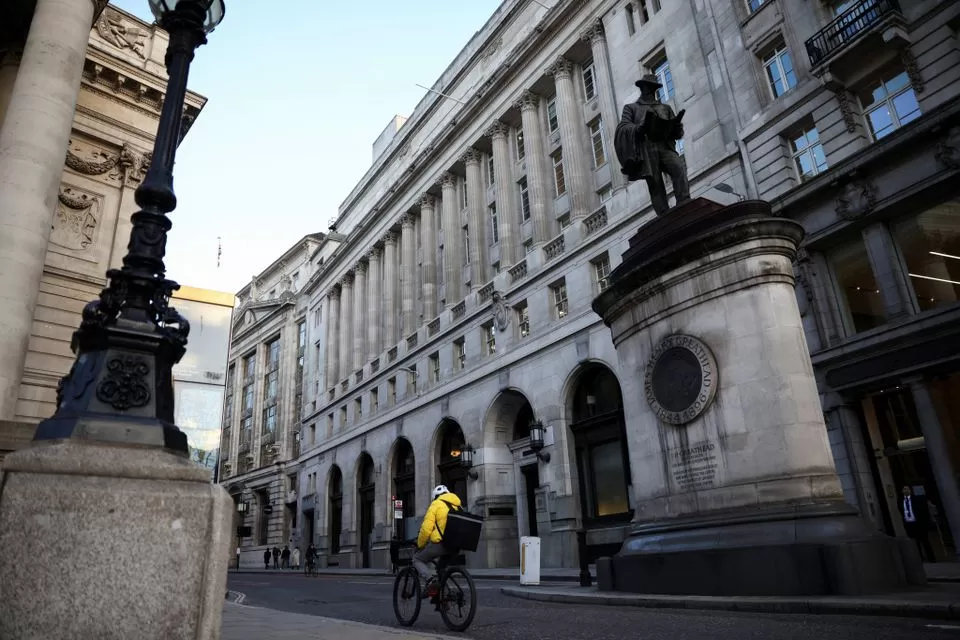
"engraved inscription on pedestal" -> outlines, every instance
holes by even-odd
[[[669,424],[682,425],[693,421],[705,411],[714,399],[717,388],[717,366],[712,353],[704,343],[695,337],[679,334],[675,334],[665,338],[654,350],[647,365],[645,379],[645,394],[648,403],[660,420]]]
[[[677,487],[681,491],[694,491],[712,488],[716,485],[716,476],[718,464],[716,453],[716,443],[708,441],[704,441],[679,448],[670,450],[669,459],[671,474]]]

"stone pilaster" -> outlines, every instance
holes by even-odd
[[[548,242],[556,233],[556,225],[553,214],[552,180],[547,163],[544,140],[544,133],[538,108],[540,97],[528,91],[521,96],[516,105],[521,111],[528,192],[530,204],[534,243],[541,244]]]
[[[340,345],[339,372],[338,381],[348,378],[351,372],[353,340],[353,313],[354,273],[348,272],[341,281],[341,292],[339,338]]]
[[[488,268],[487,262],[486,221],[485,191],[481,173],[480,165],[482,154],[475,149],[469,148],[460,159],[466,166],[466,182],[468,206],[469,247],[470,251],[469,261],[471,270],[471,290],[475,291],[485,285]]]
[[[382,293],[381,252],[380,247],[374,247],[368,254],[369,267],[368,276],[367,329],[367,358],[372,361],[380,352],[380,340]]]
[[[334,286],[327,294],[327,299],[326,347],[326,388],[333,387],[339,379],[339,348],[340,304],[340,290]]]
[[[604,28],[601,20],[597,19],[581,36],[582,40],[590,42],[593,60],[594,76],[594,85],[600,108],[607,163],[609,164],[613,189],[619,189],[625,186],[625,179],[615,153],[613,145],[615,130],[619,120],[615,90],[612,80],[612,76]]]
[[[31,25],[0,133],[0,275],[0,384],[0,419],[12,419],[16,412],[16,405],[51,228],[51,217],[58,189],[81,81],[82,68],[94,12],[94,3],[74,0],[37,0]]]
[[[516,186],[513,173],[514,164],[512,160],[508,139],[510,128],[498,120],[486,131],[492,140],[496,201],[499,228],[500,262],[502,267],[507,268],[519,261],[521,257],[518,251],[519,237]]]
[[[584,218],[592,212],[596,198],[590,169],[591,165],[585,142],[585,131],[582,121],[572,77],[573,64],[561,55],[548,71],[554,78],[556,88],[558,119],[562,150],[565,182],[570,203],[570,219]]]
[[[456,190],[456,175],[444,172],[437,184],[441,187],[444,243],[444,262],[443,266],[446,295],[446,306],[450,307],[456,304],[463,298],[462,285],[462,263],[463,265],[460,216]]]
[[[417,326],[415,315],[416,305],[415,295],[416,261],[416,249],[414,221],[412,214],[407,213],[402,216],[401,223],[401,266],[402,270],[401,285],[401,338],[413,333]]]
[[[396,234],[389,231],[384,237],[383,294],[383,349],[393,347],[398,342],[396,323],[397,314],[396,305],[396,275],[397,255]]]
[[[367,302],[367,263],[359,262],[355,267],[354,314],[353,350],[352,361],[352,371],[363,369],[366,349],[366,337],[365,333],[366,315],[365,310]]]
[[[420,221],[422,256],[422,276],[423,316],[426,323],[432,320],[438,315],[437,292],[437,249],[438,243],[436,217],[436,201],[433,195],[424,194],[420,201]]]

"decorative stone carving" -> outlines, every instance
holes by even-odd
[[[682,425],[693,421],[709,407],[715,397],[718,386],[718,368],[714,357],[708,346],[696,337],[675,333],[663,339],[655,348],[646,366],[645,381],[645,393],[648,404],[660,420],[669,424]]]
[[[339,299],[340,295],[340,291],[339,287],[335,286],[328,289],[327,295],[331,300],[335,299]]]
[[[425,207],[428,208],[435,208],[436,204],[436,200],[434,196],[428,193],[423,193],[419,200],[419,205],[421,209]]]
[[[485,135],[492,138],[498,138],[496,137],[505,138],[509,133],[509,127],[497,119],[486,131]]]
[[[94,241],[95,236],[101,217],[101,198],[95,194],[76,187],[64,185],[58,196],[53,227],[51,232],[50,241],[63,248],[75,251],[85,251]]]
[[[414,218],[411,213],[407,212],[402,215],[400,221],[402,229],[412,229],[414,225]]]
[[[142,59],[147,59],[143,50],[148,32],[141,29],[136,25],[129,22],[117,12],[109,8],[103,12],[95,26],[98,33],[104,40],[120,49],[128,49]]]
[[[597,18],[589,27],[582,32],[580,36],[581,40],[593,43],[602,43],[605,39],[605,31],[601,19]]]
[[[844,88],[838,88],[834,90],[846,128],[849,133],[854,133],[856,130],[856,120],[850,100],[850,96]]]
[[[348,271],[342,278],[340,283],[342,287],[352,287],[354,282],[354,271]]]
[[[367,274],[368,266],[367,262],[361,261],[356,264],[355,270],[357,275],[363,275]]]
[[[502,46],[503,42],[502,36],[498,36],[489,46],[485,52],[484,51],[483,57],[485,60],[493,57]]]
[[[526,90],[516,101],[514,105],[515,106],[522,110],[536,109],[539,103],[540,97],[536,94]]]
[[[860,217],[872,211],[876,204],[876,188],[869,180],[850,180],[842,189],[837,198],[836,212],[842,218],[852,220]]]
[[[71,140],[67,150],[65,162],[68,168],[85,175],[96,176],[107,174],[109,178],[117,180],[120,176],[120,170],[115,171],[120,160],[120,154],[111,154],[93,145],[75,140]]]
[[[112,406],[115,410],[120,411],[144,406],[149,402],[151,395],[150,389],[145,379],[150,370],[146,360],[140,356],[116,356],[107,363],[107,373],[96,389],[96,395],[99,400]]]
[[[437,181],[436,184],[442,188],[455,188],[457,183],[457,177],[455,174],[448,172],[444,172]]]
[[[119,156],[118,165],[123,173],[125,184],[130,187],[135,188],[142,182],[151,163],[151,157],[149,153],[140,151],[125,143]]]
[[[546,73],[553,76],[556,80],[567,79],[571,77],[573,66],[572,62],[563,56],[559,56],[553,64],[548,69]]]
[[[905,45],[900,51],[900,58],[913,88],[916,93],[923,93],[925,87],[917,61],[910,47]]]
[[[379,260],[381,255],[381,249],[378,245],[373,247],[368,251],[367,256],[368,261],[375,260]]]
[[[492,308],[494,323],[498,331],[503,332],[507,329],[509,322],[509,315],[505,298],[502,293],[496,290],[492,292]]]
[[[396,235],[393,231],[389,231],[385,233],[382,240],[385,245],[396,245]]]
[[[960,169],[960,126],[956,126],[949,129],[945,137],[938,144],[937,150],[935,155],[940,162],[949,169]]]
[[[470,147],[461,155],[460,160],[466,164],[480,164],[482,157],[482,153],[472,147]]]

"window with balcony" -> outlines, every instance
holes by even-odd
[[[549,133],[552,133],[558,130],[559,126],[558,120],[557,103],[556,97],[551,97],[547,103],[547,112]]]
[[[571,225],[571,218],[569,212],[559,217],[558,220],[559,227],[561,231],[565,229]]]
[[[783,42],[781,41],[763,56],[763,66],[770,90],[774,98],[780,97],[795,87],[798,82],[791,56]]]
[[[805,45],[812,66],[820,65],[888,15],[901,12],[897,0],[851,0],[834,4],[834,12],[836,18],[806,41]]]
[[[913,214],[891,226],[892,233],[902,255],[918,306],[921,311],[956,304],[960,299],[960,198],[955,198],[917,214]]]
[[[555,192],[555,196],[559,197],[566,192],[564,171],[562,149],[559,149],[551,155],[553,166]]]
[[[499,275],[501,271],[501,265],[500,261],[496,261],[492,263],[492,269],[495,275]]]
[[[527,240],[523,242],[523,247],[525,256],[527,254],[528,254],[533,251],[533,243],[532,238],[531,240]]]
[[[598,191],[598,197],[601,204],[605,203],[612,198],[612,188],[609,186],[607,186]]]
[[[354,402],[354,414],[355,420],[359,421],[363,417],[362,400],[359,396]]]
[[[496,334],[494,324],[491,322],[481,326],[485,350],[485,355],[494,355],[496,352]]]
[[[397,397],[397,383],[396,376],[392,378],[388,379],[388,402],[391,407],[396,405]]]
[[[460,339],[453,341],[454,363],[458,370],[465,369],[466,359],[465,338],[460,338]]]
[[[606,290],[609,285],[609,275],[611,270],[610,261],[608,253],[607,252],[590,262],[593,268],[594,282],[595,280],[597,290],[601,293]]]
[[[581,74],[583,85],[585,100],[589,101],[596,97],[596,89],[595,70],[592,61],[583,66],[581,70]]]
[[[526,222],[530,219],[531,215],[529,192],[527,178],[523,176],[518,183],[522,221]]]
[[[913,88],[906,72],[898,68],[885,74],[875,81],[859,97],[874,140],[879,140],[917,118],[922,114]]]
[[[436,352],[429,357],[429,363],[430,381],[433,385],[440,381],[440,357],[438,352]]]
[[[878,327],[887,321],[886,313],[878,284],[871,266],[863,239],[858,237],[836,248],[827,255],[832,268],[843,309],[846,324],[849,333],[857,333]]]
[[[516,133],[515,141],[516,145],[516,158],[518,161],[523,160],[525,156],[524,139],[524,135],[522,129],[518,129]]]
[[[790,149],[798,175],[801,181],[805,181],[827,170],[828,165],[817,128],[810,123],[804,123],[788,135]]]
[[[348,411],[346,406],[342,406],[339,411],[340,415],[340,426],[341,430],[346,428],[348,421]]]
[[[489,217],[491,233],[490,234],[490,244],[495,246],[499,241],[499,223],[496,203],[490,204],[488,216]]]
[[[607,162],[602,130],[602,120],[598,118],[588,125],[593,159],[595,168],[599,168]]]
[[[414,365],[407,370],[407,396],[411,397],[417,394],[418,390],[419,373],[417,367]]]
[[[327,440],[328,439],[332,438],[334,432],[335,426],[335,418],[333,413],[329,413],[327,417],[326,436]]]
[[[371,416],[377,413],[379,409],[379,392],[378,388],[375,388],[369,392],[369,402]]]
[[[528,336],[530,332],[530,327],[529,308],[527,302],[523,301],[518,305],[514,307],[517,319],[517,325],[521,339]]]
[[[567,315],[569,310],[567,293],[567,289],[564,279],[550,287],[554,310],[556,318],[561,319]]]

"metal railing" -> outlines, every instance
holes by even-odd
[[[897,0],[861,0],[836,18],[813,36],[807,40],[805,44],[811,65],[815,67],[834,55],[860,34],[892,13],[900,13],[901,9]]]

